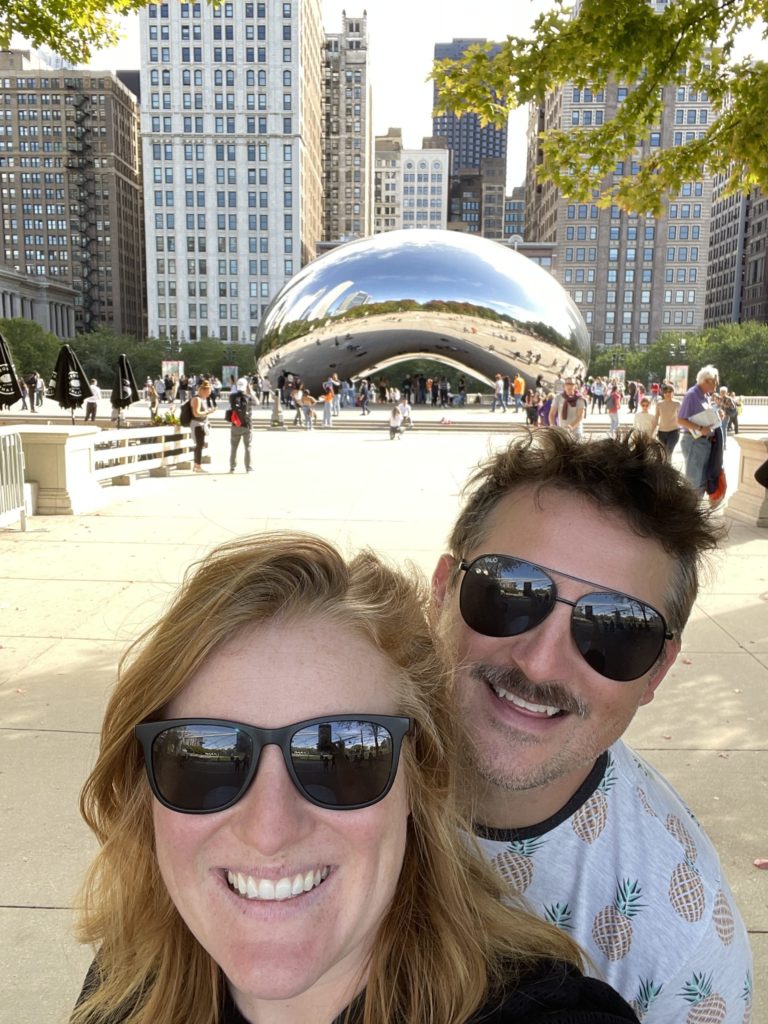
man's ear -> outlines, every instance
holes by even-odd
[[[456,563],[455,558],[449,554],[442,554],[434,571],[432,578],[432,599],[436,608],[441,609],[449,593],[451,581]]]
[[[681,644],[679,639],[675,638],[666,642],[663,654],[649,676],[646,689],[639,703],[640,706],[648,704],[654,699],[656,689],[674,663],[680,651]]]

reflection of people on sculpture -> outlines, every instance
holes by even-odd
[[[106,711],[100,753],[82,795],[83,812],[102,845],[87,880],[80,935],[98,950],[71,1024],[257,1024],[279,1020],[305,1024],[427,1024],[463,1024],[470,1021],[608,1024],[637,1020],[628,1007],[607,985],[581,977],[578,951],[566,933],[500,901],[503,888],[462,838],[453,793],[459,743],[445,671],[433,647],[424,612],[424,591],[365,552],[348,564],[324,541],[294,533],[250,538],[224,545],[191,573],[167,613],[154,625],[128,660]],[[356,742],[379,750],[369,769],[336,768]],[[179,743],[195,753],[183,774],[165,753]],[[246,770],[235,773],[221,751],[242,750]],[[336,759],[319,766],[318,753],[330,744]],[[318,650],[343,650],[343,659],[317,658]]]

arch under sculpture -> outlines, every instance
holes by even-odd
[[[394,231],[346,243],[307,265],[285,285],[263,316],[256,342],[256,367],[275,384],[281,372],[297,374],[314,391],[334,371],[343,379],[356,380],[407,359],[427,357],[467,371],[490,385],[497,373],[511,376],[519,371],[530,387],[540,374],[546,388],[564,374],[584,375],[589,360],[589,337],[578,307],[549,273],[520,254],[495,242],[451,231],[425,229]]]

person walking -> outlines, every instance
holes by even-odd
[[[640,409],[635,414],[633,422],[634,429],[641,430],[651,437],[655,436],[656,428],[656,417],[650,410],[650,406],[651,402],[649,396],[643,396],[640,401]]]
[[[304,419],[304,429],[308,430],[312,430],[314,425],[314,410],[313,408],[316,403],[316,399],[312,397],[308,389],[304,388],[300,402],[300,406]]]
[[[617,384],[613,384],[606,400],[606,408],[609,418],[609,422],[608,437],[616,438],[619,426],[619,413],[621,405],[621,395]]]
[[[370,413],[368,406],[370,397],[370,391],[368,381],[364,378],[360,383],[358,395],[359,395],[361,411],[361,415],[366,415]]]
[[[37,371],[33,371],[26,379],[28,391],[29,409],[30,413],[36,413],[36,407],[37,397],[36,399],[37,389],[38,375]]]
[[[490,412],[495,412],[496,406],[498,403],[501,407],[503,412],[507,412],[507,407],[504,396],[504,381],[501,374],[497,373],[495,376],[494,385],[494,395]]]
[[[325,389],[322,399],[323,407],[323,428],[328,428],[332,427],[332,419],[333,411],[336,400],[334,387],[329,383]]]
[[[251,387],[246,377],[240,377],[236,383],[236,390],[229,395],[230,448],[230,474],[235,472],[238,448],[242,440],[244,450],[244,464],[246,474],[251,472],[252,413],[254,402]]]
[[[515,375],[513,382],[513,395],[515,407],[515,412],[519,412],[524,402],[525,384],[524,379],[518,371]]]
[[[718,371],[713,365],[706,365],[699,370],[695,383],[686,393],[679,408],[677,419],[679,427],[683,430],[681,438],[681,448],[684,460],[686,477],[697,492],[703,496],[705,488],[712,449],[712,439],[716,430],[720,430],[720,421],[719,414],[712,404],[711,397],[717,388],[718,380]]]
[[[668,458],[671,458],[680,437],[680,431],[678,425],[678,412],[680,408],[680,403],[674,400],[674,390],[672,385],[664,384],[661,389],[661,400],[656,404],[655,413],[655,423],[658,439],[666,447]]]

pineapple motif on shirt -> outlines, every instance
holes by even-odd
[[[644,905],[639,902],[642,894],[641,888],[637,880],[626,879],[618,883],[613,902],[602,909],[595,918],[592,929],[592,936],[598,948],[609,960],[616,961],[625,957],[630,951],[633,935],[632,919],[642,910]]]
[[[498,854],[494,859],[492,863],[503,879],[521,893],[529,887],[533,879],[534,867],[532,856],[543,844],[543,840],[539,839],[511,840],[507,849]]]
[[[631,1001],[630,1004],[641,1022],[642,1022],[650,1009],[662,991],[663,985],[658,985],[651,979],[641,979],[637,994]]]
[[[607,798],[607,794],[615,783],[615,769],[613,761],[608,753],[604,774],[598,786],[588,800],[576,811],[571,820],[572,826],[577,836],[587,843],[593,843],[603,831],[607,823],[609,806]]]
[[[690,834],[676,816],[669,814],[665,820],[665,829],[677,839],[684,851],[684,858],[673,870],[669,885],[668,894],[670,902],[675,911],[685,920],[694,923],[702,918],[705,908],[705,898],[704,887],[696,864],[697,848]]]
[[[689,981],[685,984],[681,996],[691,1005],[684,1024],[720,1024],[725,1019],[727,1011],[726,1002],[720,994],[712,991],[712,976],[694,973]]]

